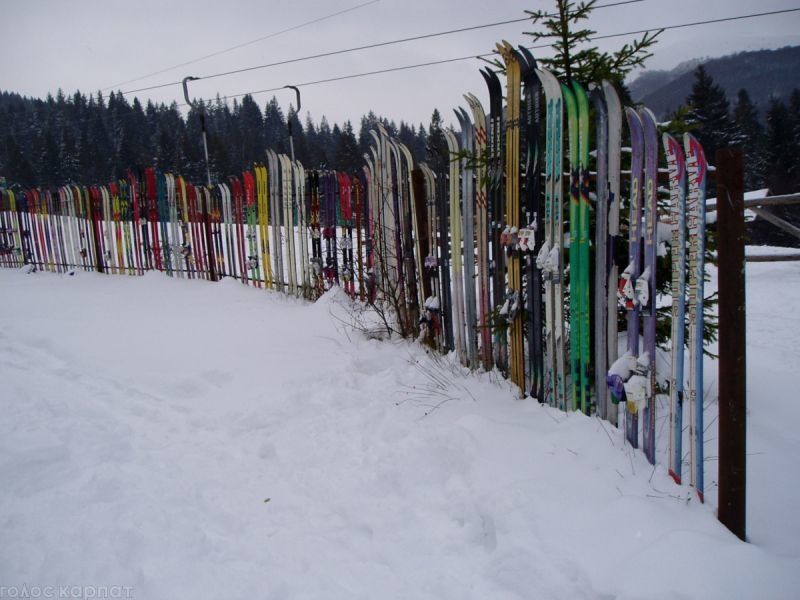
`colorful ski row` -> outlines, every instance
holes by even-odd
[[[268,151],[265,162],[213,186],[193,186],[180,177],[150,169],[106,186],[4,191],[0,205],[0,261],[9,267],[25,264],[56,271],[80,268],[135,275],[154,268],[177,277],[217,279],[228,275],[251,285],[313,299],[336,285],[395,320],[388,324],[443,352],[452,352],[468,368],[501,371],[526,395],[563,410],[577,410],[623,424],[628,442],[656,462],[657,395],[662,384],[669,388],[669,469],[676,482],[683,479],[684,399],[688,405],[691,484],[703,495],[703,296],[706,162],[700,145],[688,134],[681,142],[660,129],[647,108],[623,107],[613,83],[564,81],[539,66],[529,51],[504,42],[497,47],[504,64],[503,80],[491,67],[481,70],[489,96],[488,114],[475,94],[465,94],[466,107],[455,108],[459,130],[445,129],[446,153],[436,167],[415,161],[409,149],[377,124],[361,175],[307,170],[283,155]],[[660,373],[656,340],[658,247],[662,241],[671,245],[671,374]],[[669,174],[670,210],[659,215],[659,165]],[[688,379],[685,375],[684,347],[688,347]]]
[[[193,186],[181,177],[149,168],[140,174],[102,186],[64,186],[57,189],[5,189],[0,196],[0,265],[10,267],[29,265],[41,270],[67,272],[73,269],[93,270],[114,274],[142,275],[146,270],[160,270],[174,277],[216,280],[222,277],[234,277],[246,284],[313,298],[337,281],[329,272],[318,268],[319,258],[314,240],[319,231],[318,222],[321,213],[327,224],[325,235],[333,241],[330,263],[335,267],[340,253],[346,292],[352,296],[365,294],[364,270],[355,268],[354,246],[361,253],[363,246],[360,228],[353,245],[354,223],[366,220],[362,214],[363,185],[358,177],[339,172],[306,172],[301,165],[272,152],[266,162],[214,186]],[[318,200],[325,197],[326,207],[320,213]],[[342,237],[342,248],[338,250],[334,239]]]

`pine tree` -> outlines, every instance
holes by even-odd
[[[121,93],[85,95],[78,91],[68,96],[60,91],[41,100],[25,98],[15,94],[0,91],[0,168],[9,181],[26,182],[30,185],[72,182],[89,184],[106,183],[147,166],[182,174],[190,181],[205,181],[205,163],[197,105],[183,117],[175,104],[169,106],[148,102],[145,106],[136,98],[129,102]],[[212,181],[239,173],[255,161],[263,161],[266,146],[285,154],[289,153],[287,120],[274,96],[262,109],[249,95],[229,105],[219,97],[205,106],[207,135]],[[417,160],[425,158],[428,133],[423,125],[417,127],[401,122],[399,127],[391,120],[371,112],[362,118],[357,140],[352,123],[332,124],[324,116],[317,125],[308,113],[302,127],[294,110],[290,108],[289,115],[293,125],[296,158],[309,168],[325,166],[356,172],[363,166],[363,156],[373,141],[369,132],[381,126],[408,146]],[[435,129],[442,126],[437,112]]]
[[[424,126],[421,122],[417,127],[412,151],[417,160],[422,160],[426,155],[426,151],[428,139],[428,135]]]
[[[400,123],[398,134],[398,140],[406,146],[411,153],[416,162],[425,157],[424,151],[420,155],[416,147],[417,137],[416,132],[413,125],[409,125],[402,121]]]
[[[49,124],[44,131],[42,143],[42,152],[38,166],[38,181],[43,184],[52,186],[62,184],[63,180],[60,160],[58,144],[52,130],[53,126]]]
[[[706,71],[701,64],[694,73],[695,79],[691,93],[687,100],[690,108],[688,115],[688,121],[696,126],[695,134],[712,162],[717,150],[728,146],[735,142],[735,131],[730,115],[730,107],[724,91]]]
[[[397,138],[399,134],[399,131],[394,121],[388,119],[383,117],[382,116],[379,120],[384,127],[388,135],[393,138]]]
[[[10,180],[25,186],[30,186],[35,185],[35,174],[28,158],[22,151],[14,138],[9,134],[4,143],[6,160],[5,164],[8,170]]]
[[[290,105],[287,120],[291,127],[287,126],[287,130],[291,129],[291,144],[287,143],[286,149],[285,153],[291,157],[291,147],[294,146],[294,151],[295,159],[302,163],[307,163],[308,159],[308,148],[306,142],[303,128],[298,115],[293,106]]]
[[[186,118],[186,126],[183,141],[183,154],[185,162],[181,169],[181,173],[191,180],[206,183],[206,169],[202,138],[201,113],[208,110],[203,101],[199,99],[190,109]],[[209,161],[214,153],[209,146]]]
[[[800,178],[800,89],[795,88],[790,95],[788,107],[790,119],[792,126],[792,133],[794,150],[793,155],[795,159],[794,171],[797,177]]]
[[[368,115],[363,115],[361,119],[358,140],[359,150],[362,155],[369,152],[369,148],[373,143],[373,139],[369,132],[373,130],[377,131],[377,125],[380,121],[373,111],[369,111]]]
[[[335,156],[335,147],[332,130],[325,116],[323,114],[317,132],[317,142],[319,149],[321,161],[321,166],[329,167],[333,167],[333,160]]]
[[[767,113],[766,144],[766,182],[772,194],[783,194],[794,193],[800,190],[800,168],[798,164],[798,155],[800,151],[800,145],[795,135],[792,111],[782,102],[773,97]],[[757,233],[764,233],[758,240],[773,245],[798,246],[797,238],[771,226],[757,229]],[[800,209],[796,205],[769,209],[779,217],[796,225],[800,225]]]
[[[339,137],[335,157],[335,164],[337,169],[350,173],[359,172],[364,160],[360,155],[357,141],[350,121],[346,121]]]
[[[266,147],[278,152],[288,152],[288,137],[286,120],[278,102],[274,95],[267,105],[264,112],[264,135]]]
[[[175,173],[179,173],[184,162],[182,138],[185,132],[185,124],[174,101],[168,108],[162,105],[158,111],[157,126],[158,144],[157,165],[159,169]]]
[[[766,162],[764,156],[764,129],[759,121],[757,111],[745,89],[738,91],[737,102],[733,111],[733,118],[735,125],[735,138],[732,142],[743,147],[745,155],[745,189],[750,190],[761,189],[764,185],[764,174],[766,167]]]
[[[120,164],[123,170],[140,168],[149,164],[147,145],[147,123],[144,110],[139,100],[135,98],[128,113],[122,123],[122,131],[126,142],[120,157]]]
[[[442,172],[447,166],[450,159],[447,143],[444,134],[442,124],[442,119],[438,109],[434,109],[428,129],[427,160],[432,169],[437,172]]]
[[[305,139],[307,147],[307,161],[303,164],[310,169],[318,169],[325,161],[319,143],[318,133],[310,113],[307,113],[304,127]]]
[[[88,133],[88,125],[84,125],[80,130],[79,139],[77,150],[78,162],[79,171],[81,175],[82,183],[92,183],[98,181],[94,176],[94,159]]]
[[[74,137],[70,128],[63,128],[59,148],[59,160],[61,167],[61,171],[62,183],[66,184],[79,182],[81,178],[76,142]]]
[[[773,194],[781,194],[795,192],[800,182],[798,176],[797,157],[799,149],[793,131],[791,113],[783,102],[773,98],[767,113],[767,159],[766,182]]]
[[[207,107],[208,117],[207,123],[209,151],[209,158],[211,162],[212,180],[221,181],[225,180],[228,175],[236,173],[237,169],[231,145],[229,131],[232,117],[228,106],[218,95],[213,105]]]
[[[266,147],[264,140],[264,124],[261,111],[257,103],[253,99],[250,94],[243,96],[238,115],[238,122],[241,139],[242,168],[246,167],[256,161],[263,161]]]
[[[340,170],[336,159],[342,134],[342,131],[338,124],[334,124],[331,132],[329,156],[332,169]]]

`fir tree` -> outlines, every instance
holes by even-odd
[[[733,111],[736,138],[732,141],[737,145],[742,145],[745,155],[745,189],[750,190],[762,188],[764,184],[764,174],[766,167],[766,162],[764,156],[764,129],[758,119],[758,113],[745,89],[738,91],[737,102]]]
[[[83,182],[96,182],[97,180],[94,174],[94,170],[93,166],[94,158],[91,145],[89,141],[88,128],[88,124],[81,128],[77,151],[79,172],[80,171]]]
[[[398,137],[399,141],[407,147],[411,153],[415,161],[423,159],[425,155],[423,147],[423,153],[419,153],[419,149],[417,147],[417,135],[413,125],[408,126],[405,122],[401,121],[399,126]]]
[[[42,143],[42,153],[38,165],[38,181],[46,185],[60,185],[63,181],[58,145],[50,125],[44,131]]]
[[[191,107],[186,118],[186,126],[183,143],[183,152],[185,163],[181,170],[189,179],[206,183],[206,169],[202,138],[202,128],[201,123],[202,113],[209,111],[201,99]],[[209,143],[209,162],[214,152],[220,150],[216,147],[212,148]],[[210,141],[207,134],[207,143]]]
[[[793,131],[791,113],[783,102],[773,99],[767,113],[767,148],[766,155],[767,159],[766,182],[773,194],[781,194],[795,192],[798,185],[798,176],[797,157],[799,149]]]
[[[796,178],[800,178],[800,89],[795,88],[790,95],[788,107],[790,120],[792,127],[792,134],[794,150],[793,155],[795,159],[794,170]]]
[[[307,147],[307,155],[305,165],[310,169],[315,169],[320,167],[324,162],[324,157],[319,142],[317,130],[310,113],[307,113],[304,129],[305,139]]]
[[[426,150],[428,139],[428,135],[426,130],[422,123],[420,123],[417,128],[412,151],[417,160],[422,160],[426,155]]]
[[[333,165],[333,159],[335,155],[335,147],[332,129],[331,128],[325,116],[323,115],[320,122],[317,133],[318,133],[317,141],[321,157],[321,166],[332,167]]]
[[[331,167],[339,171],[339,168],[336,157],[342,133],[341,129],[338,124],[334,124],[331,134],[329,154],[330,162]]]
[[[288,152],[288,138],[286,121],[277,99],[273,96],[267,105],[264,112],[264,135],[266,147],[270,148],[277,152]]]
[[[358,140],[359,146],[359,150],[362,155],[369,152],[369,148],[373,143],[373,139],[369,132],[373,130],[377,131],[377,125],[380,121],[373,111],[369,111],[367,115],[362,116],[361,120]]]
[[[66,184],[80,182],[81,177],[79,160],[77,150],[77,145],[73,134],[70,128],[64,128],[62,132],[59,148],[59,160],[61,167],[62,183]]]
[[[307,161],[308,151],[304,136],[304,131],[298,115],[293,107],[290,104],[287,120],[291,127],[287,125],[287,129],[291,129],[291,144],[287,142],[285,153],[291,157],[291,146],[292,144],[294,148],[295,159],[301,162]]]
[[[36,177],[30,162],[11,135],[7,135],[5,142],[5,165],[8,170],[9,175],[13,175],[11,181],[26,186],[34,185]]]
[[[652,54],[649,50],[656,42],[661,30],[645,33],[641,38],[623,46],[615,52],[602,52],[595,46],[588,45],[592,40],[596,32],[588,28],[578,29],[579,23],[588,20],[595,7],[596,0],[575,2],[571,0],[556,0],[555,13],[544,10],[532,11],[525,11],[531,18],[532,24],[543,27],[541,31],[525,32],[533,38],[534,43],[546,42],[551,43],[556,55],[552,58],[542,58],[538,62],[559,77],[568,80],[576,79],[581,82],[593,82],[609,79],[621,84],[627,74],[635,68],[641,67]]]
[[[363,164],[363,159],[360,154],[357,141],[350,121],[346,121],[339,137],[335,157],[336,168],[352,174],[358,172]]]
[[[691,94],[687,100],[690,108],[688,115],[688,121],[696,126],[695,134],[702,145],[709,160],[713,162],[717,150],[726,147],[735,141],[735,131],[730,115],[730,106],[723,89],[715,83],[701,64],[694,73],[695,79]]]
[[[241,140],[241,149],[242,169],[256,161],[263,161],[266,148],[264,138],[264,124],[262,114],[258,105],[249,94],[243,97],[237,117]]]
[[[428,130],[427,155],[427,160],[432,169],[437,172],[443,171],[448,164],[450,158],[447,144],[443,129],[441,116],[438,109],[434,109]]]
[[[792,111],[782,102],[773,98],[767,111],[766,144],[766,182],[772,194],[785,194],[794,193],[800,190],[800,167],[797,162],[800,149],[795,133]],[[771,226],[766,228],[756,228],[756,233],[763,229],[765,234],[758,240],[772,245],[797,246],[798,242],[797,238]],[[800,225],[800,209],[796,206],[770,208],[776,215],[796,225]]]

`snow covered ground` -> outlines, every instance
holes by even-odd
[[[800,370],[800,263],[748,265],[749,405],[749,544],[740,542],[715,520],[713,490],[706,506],[623,443],[621,433],[602,421],[517,400],[509,386],[492,374],[468,375],[447,359],[434,359],[413,343],[373,341],[348,327],[348,299],[332,293],[313,305],[227,281],[218,284],[170,279],[155,272],[140,278],[79,273],[75,276],[0,270],[0,597],[47,586],[81,586],[83,598],[114,586],[139,599],[381,599],[796,598],[800,585],[800,521],[797,517],[800,404],[793,377]],[[707,482],[715,482],[714,452],[709,451]]]

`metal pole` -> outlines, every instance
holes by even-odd
[[[291,159],[293,164],[295,161],[295,156],[293,143],[293,139],[292,124],[291,119],[288,119],[287,124],[289,136],[290,149]],[[296,94],[297,104],[295,114],[298,115],[301,107],[301,103],[300,90],[295,86],[287,85],[283,87],[285,88],[294,90]]]
[[[204,154],[206,164],[207,180],[207,185],[211,186],[210,170],[209,161],[206,130],[204,106],[202,104],[199,110],[202,135],[203,140]],[[197,77],[187,76],[182,81],[185,100],[187,104],[193,108],[197,109],[196,105],[189,97],[187,82],[199,79]]]
[[[207,141],[207,137],[205,125],[205,117],[204,112],[200,112],[200,116],[202,131],[202,135],[204,151],[204,155],[206,164],[207,180],[207,185],[211,187],[211,182],[209,161]]]
[[[206,194],[202,193],[202,210],[204,214],[204,227],[206,239],[206,255],[208,258],[210,281],[217,281],[217,278],[210,217],[207,204]],[[207,178],[207,185],[209,189],[211,188],[210,165],[208,151],[204,105],[200,104],[199,113],[202,135]],[[185,100],[187,104],[196,109],[198,108],[189,97],[187,82],[199,79],[196,77],[189,76],[184,78],[182,82]]]
[[[745,242],[744,209],[743,156],[741,148],[725,148],[716,152],[717,171],[718,221],[717,239],[719,283],[719,496],[718,519],[742,540],[746,540],[746,326],[745,299],[745,263],[744,246]]]

